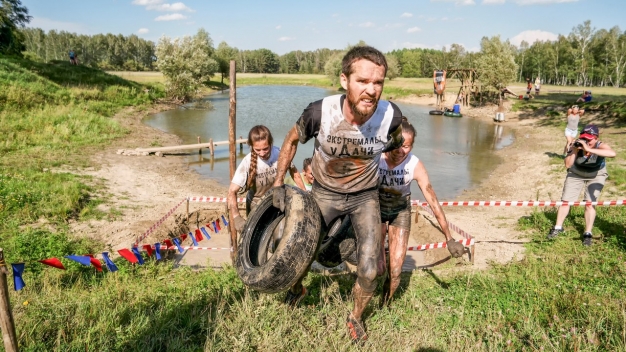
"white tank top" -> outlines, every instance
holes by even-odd
[[[411,153],[404,159],[405,160],[394,168],[390,170],[386,160],[386,153],[381,157],[379,163],[379,193],[381,199],[389,199],[410,196],[411,194],[410,186],[411,182],[414,178],[414,171],[416,166],[420,159]]]

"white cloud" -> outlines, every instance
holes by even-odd
[[[274,28],[278,30],[281,29],[282,26],[280,25],[279,25]]]
[[[409,18],[413,16],[413,14],[405,12],[406,13],[404,13],[399,17],[404,18]]]
[[[441,21],[446,21],[450,19],[447,17],[443,17],[442,16]]]
[[[407,29],[407,33],[413,33],[421,31],[422,30],[418,27],[412,27]]]
[[[504,4],[505,2],[505,0],[483,0],[482,3],[483,4],[487,5],[494,4]]]
[[[514,0],[515,3],[519,5],[526,5],[545,4],[566,3],[574,2],[578,2],[578,0]]]
[[[171,4],[169,3],[165,3],[164,0],[135,0],[131,3],[140,6],[145,6],[146,10],[153,10],[167,12],[179,12],[183,11],[190,12],[196,12],[181,2],[176,2]]]
[[[537,41],[553,41],[558,39],[558,35],[550,32],[538,30],[528,30],[522,32],[515,36],[510,39],[510,42],[514,45],[519,46],[523,40],[531,44]]]
[[[139,34],[144,34],[149,33],[149,29],[145,28],[141,28],[136,32]]]
[[[175,14],[162,15],[155,18],[155,21],[168,21],[183,20],[187,18],[187,17],[183,15],[178,13],[173,13]]]
[[[457,5],[465,6],[466,5],[474,5],[476,4],[474,0],[431,0],[431,2],[452,2],[456,4]]]
[[[54,30],[61,31],[65,31],[69,32],[76,33],[88,34],[89,32],[83,24],[71,22],[65,22],[52,20],[47,18],[39,17],[33,17],[27,27],[36,28],[40,28],[45,31]]]
[[[367,22],[359,24],[359,27],[363,27],[370,28],[375,26],[374,23],[370,22]]]
[[[296,39],[292,37],[288,37],[285,36],[278,38],[278,41],[289,41],[294,40]]]
[[[400,44],[401,49],[402,48],[413,49],[417,48],[430,49],[441,49],[442,47],[441,45],[437,44],[433,46],[419,43],[404,42]]]

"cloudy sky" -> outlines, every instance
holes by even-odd
[[[134,34],[146,39],[156,41],[162,36],[177,37],[195,34],[200,27],[208,31],[216,46],[223,41],[242,50],[267,48],[281,55],[293,50],[314,50],[319,48],[342,49],[361,40],[385,52],[403,48],[440,48],[455,43],[460,44],[469,50],[478,50],[482,36],[499,35],[517,45],[523,40],[530,41],[555,39],[558,34],[568,35],[576,25],[590,19],[593,27],[608,29],[616,25],[626,31],[626,0],[392,0],[380,1],[326,0],[306,1],[270,0],[266,1],[238,0],[223,1],[187,0],[180,2],[165,0],[21,0],[33,18],[29,26],[49,30],[54,29],[86,34],[110,33],[127,35]]]

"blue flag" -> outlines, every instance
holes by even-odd
[[[212,239],[211,238],[208,232],[205,227],[201,227],[200,229],[201,231],[207,239],[208,240]]]
[[[22,274],[26,265],[23,263],[18,263],[16,264],[11,264],[13,272],[14,284],[15,291],[18,291],[22,289],[22,288],[26,286],[24,280],[23,282]]]
[[[142,256],[138,249],[138,247],[132,247],[132,249],[131,249],[133,253],[138,260],[138,264],[141,265],[145,264]]]
[[[194,234],[191,232],[190,231],[189,236],[192,239],[193,245],[197,247],[198,245],[198,243],[196,239],[195,238]]]
[[[64,257],[66,258],[79,263],[85,266],[91,266],[91,259],[89,256],[69,255]]]
[[[225,226],[228,226],[229,223],[227,221],[224,216],[225,215],[221,215],[222,220]]]
[[[161,243],[155,243],[155,256],[157,261],[160,260],[161,260],[161,250],[160,252]]]
[[[178,238],[173,238],[173,241],[176,246],[181,254],[182,253],[184,252],[184,251],[180,244],[180,242]]]
[[[102,252],[102,255],[106,265],[109,271],[112,272],[118,271],[118,269],[117,267],[111,259],[109,258],[108,253],[109,252]]]
[[[215,221],[212,221],[212,225],[214,229],[214,231],[217,235],[218,231]]]

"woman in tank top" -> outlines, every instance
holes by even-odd
[[[399,148],[382,154],[379,164],[379,193],[382,228],[382,240],[384,245],[386,235],[389,234],[389,266],[383,289],[383,303],[387,304],[400,283],[400,277],[410,235],[411,195],[410,187],[412,180],[416,181],[433,212],[446,238],[448,250],[452,253],[464,253],[464,246],[452,238],[445,215],[438,201],[435,193],[430,183],[428,175],[423,163],[411,152],[416,132],[413,126],[403,116],[402,125],[403,145]],[[383,249],[379,270],[382,275],[385,264],[385,256]]]
[[[227,200],[229,205],[229,210],[236,227],[237,231],[241,232],[246,221],[240,215],[236,198],[238,193],[242,193],[247,191],[246,202],[246,214],[255,208],[262,196],[273,186],[277,173],[277,167],[278,157],[280,150],[278,147],[273,146],[273,138],[271,133],[267,127],[262,125],[256,125],[249,132],[247,143],[250,147],[251,152],[245,157],[239,165],[232,180],[229,188]],[[290,175],[294,181],[301,189],[305,190],[304,184],[293,163],[289,169]]]
[[[567,111],[567,125],[565,129],[566,144],[564,148],[563,155],[566,156],[568,151],[571,147],[571,145],[576,138],[578,134],[578,125],[581,117],[584,113],[585,109],[579,109],[578,105],[574,105]]]

